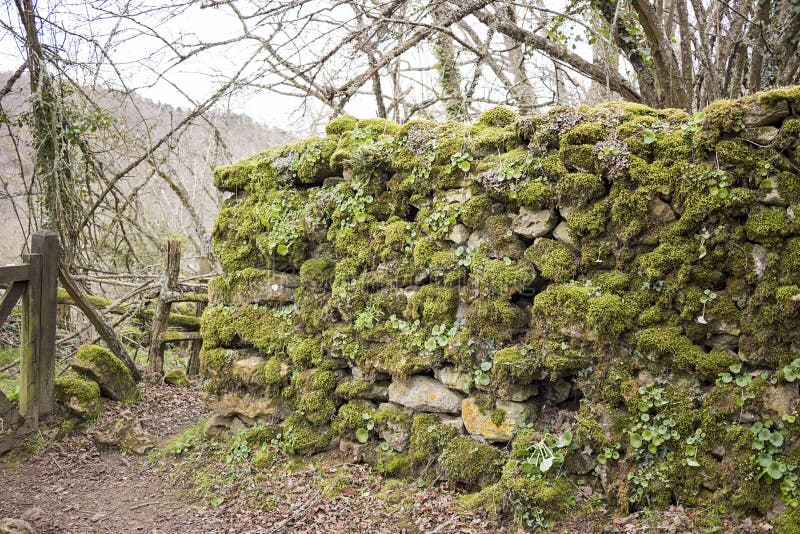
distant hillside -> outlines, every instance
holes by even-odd
[[[215,166],[228,163],[291,140],[292,136],[285,131],[258,123],[246,115],[227,112],[219,108],[196,120],[125,178],[122,187],[125,191],[136,192],[135,206],[136,222],[150,237],[168,234],[186,235],[197,248],[200,243],[199,230],[210,231],[220,203],[219,194],[212,185],[212,171]],[[177,108],[118,91],[99,88],[80,88],[113,119],[110,129],[113,134],[94,141],[101,149],[105,175],[110,176],[122,169],[156,139],[162,137],[190,114],[190,110]],[[16,261],[19,256],[27,221],[26,191],[30,186],[32,151],[26,132],[19,127],[8,126],[0,134],[0,264]],[[28,108],[28,81],[24,77],[17,81],[12,92],[2,99],[2,110],[13,125]],[[203,226],[198,228],[189,212],[166,181],[165,176],[181,185]],[[0,87],[4,86],[11,74],[0,72]],[[16,142],[9,133],[9,127],[15,134]]]

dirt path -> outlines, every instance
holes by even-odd
[[[102,417],[90,429],[56,443],[48,443],[54,436],[42,435],[45,450],[27,457],[0,457],[0,517],[23,517],[36,527],[38,532],[197,532],[225,530],[222,521],[197,515],[199,504],[152,469],[145,456],[125,455],[115,450],[99,450],[90,435],[93,429],[101,428],[109,421],[124,411],[129,411],[138,416],[145,431],[160,439],[164,439],[194,425],[206,415],[197,390],[162,386],[145,388],[142,401],[130,407],[110,402]]]

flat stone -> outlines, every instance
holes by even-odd
[[[511,384],[498,387],[497,396],[502,399],[517,402],[523,402],[538,395],[540,391],[538,384],[533,383],[531,384]]]
[[[469,238],[471,234],[470,230],[464,224],[458,223],[450,230],[446,237],[447,240],[452,242],[458,245],[462,245],[468,242]]]
[[[417,411],[449,413],[458,413],[461,408],[462,397],[437,380],[424,376],[413,376],[403,381],[395,381],[391,383],[388,389],[390,401],[397,403]]]
[[[597,464],[596,460],[590,455],[582,452],[578,453],[568,454],[564,462],[564,467],[571,473],[579,475],[586,475],[593,471]]]
[[[534,238],[546,235],[555,228],[558,223],[558,216],[555,211],[549,210],[530,210],[522,206],[519,212],[512,221],[512,230],[518,234],[528,238]]]
[[[493,442],[506,442],[511,440],[516,429],[527,420],[530,414],[530,408],[525,404],[500,400],[496,401],[494,409],[483,412],[474,397],[468,397],[462,401],[462,419],[467,432]],[[492,422],[492,414],[495,409],[505,411],[505,416],[499,425]]]
[[[763,406],[766,411],[771,412],[780,418],[784,415],[791,414],[800,406],[800,391],[797,384],[788,383],[784,384],[771,386],[765,389],[763,396]]]
[[[577,245],[574,240],[570,236],[568,230],[568,226],[566,221],[561,221],[554,229],[552,233],[554,239],[571,248],[577,250]]]
[[[445,192],[444,197],[445,202],[452,203],[462,203],[466,202],[472,198],[472,191],[468,188],[457,189],[449,190]]]
[[[113,446],[126,451],[130,451],[137,454],[144,454],[156,447],[154,439],[142,429],[139,419],[134,415],[130,413],[124,413],[115,419],[101,430],[94,434],[95,441],[100,445],[109,446]]]
[[[342,438],[339,442],[339,449],[351,463],[362,463],[368,461],[374,448],[373,444],[359,442]]]
[[[788,102],[781,100],[769,105],[756,102],[752,103],[750,108],[745,110],[742,118],[744,125],[748,128],[773,125],[777,124],[790,115],[790,111]]]
[[[445,366],[445,367],[434,369],[434,375],[436,379],[451,389],[466,393],[467,393],[464,387],[464,383],[468,381],[470,377],[467,373],[463,373],[452,366]]]
[[[300,286],[300,280],[298,275],[269,270],[261,270],[249,275],[244,279],[237,278],[235,274],[228,274],[212,279],[208,286],[209,304],[243,305],[267,303],[272,304],[285,304],[293,302],[294,289]]]
[[[401,452],[405,451],[408,447],[410,438],[410,427],[390,420],[389,419],[380,431],[380,436],[394,451]]]
[[[771,144],[775,139],[779,133],[779,129],[773,126],[763,126],[761,127],[746,128],[741,134],[742,138],[757,144],[764,146]]]
[[[258,384],[263,382],[263,368],[266,363],[266,359],[262,357],[254,355],[243,359],[234,361],[232,365],[232,374],[241,381],[246,384]]]
[[[203,428],[203,433],[205,437],[212,439],[225,439],[230,436],[237,434],[246,428],[244,424],[237,417],[227,416],[223,416],[215,414],[206,421]]]
[[[765,273],[767,265],[767,251],[762,245],[752,245],[750,253],[750,257],[752,261],[752,271],[756,276],[759,281],[762,279]]]
[[[28,523],[20,519],[10,518],[0,519],[0,534],[35,534],[36,530]]]
[[[358,366],[355,366],[350,369],[354,380],[372,381],[381,380],[387,380],[391,377],[388,373],[384,373],[375,371],[368,373],[364,371]]]
[[[288,416],[290,412],[285,405],[280,397],[273,397],[255,396],[247,394],[240,394],[229,392],[220,397],[215,399],[210,402],[211,408],[215,413],[225,416],[236,416],[241,415],[254,420],[263,417],[278,419],[282,419]]]
[[[458,434],[462,434],[464,431],[464,423],[462,417],[458,416],[453,416],[439,415],[438,418],[441,425],[448,428],[455,430]]]

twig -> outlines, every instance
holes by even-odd
[[[437,527],[429,532],[429,534],[434,534],[441,531],[443,529],[448,526],[456,520],[457,516],[454,515],[449,519],[445,522],[441,524]]]
[[[14,367],[20,363],[20,359],[18,359],[7,365],[2,368],[0,368],[0,372],[4,372]]]
[[[305,516],[312,507],[322,500],[322,495],[318,495],[317,497],[307,502],[296,510],[293,514],[276,525],[273,529],[268,532],[271,534],[276,534],[283,531],[287,525]]]

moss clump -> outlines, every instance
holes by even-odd
[[[429,466],[445,447],[456,435],[456,431],[452,428],[441,425],[436,417],[431,414],[418,414],[413,417],[408,453],[409,458],[414,466]]]
[[[584,173],[597,173],[599,166],[597,156],[595,155],[593,146],[588,144],[583,144],[579,145],[562,145],[558,151],[564,166],[569,170]]]
[[[561,135],[560,141],[562,145],[582,145],[587,144],[591,145],[601,140],[608,135],[608,127],[600,122],[588,121],[577,125]]]
[[[200,354],[201,371],[201,375],[206,381],[204,389],[210,393],[214,394],[218,394],[230,389],[235,386],[236,382],[232,372],[232,364],[239,356],[238,351],[232,349],[216,348],[209,348],[203,347]]]
[[[262,372],[263,378],[263,383],[269,386],[275,386],[280,385],[283,381],[283,375],[282,370],[283,362],[276,356],[272,356],[263,366]]]
[[[294,366],[300,370],[308,369],[313,364],[317,364],[321,362],[323,357],[323,349],[319,340],[314,337],[305,337],[299,342],[290,346],[288,352]]]
[[[519,259],[523,255],[525,247],[518,237],[512,232],[512,220],[510,216],[504,215],[493,215],[486,218],[483,226],[480,230],[484,238],[481,248],[488,256],[498,259],[503,259],[507,257],[511,259]]]
[[[492,484],[477,492],[461,496],[457,502],[465,508],[470,511],[486,513],[489,518],[495,518],[501,514],[508,505],[507,499],[505,498],[502,487],[498,484]]]
[[[82,345],[77,351],[72,368],[79,374],[98,383],[102,394],[114,400],[121,401],[132,401],[137,400],[139,396],[136,384],[130,372],[122,361],[105,348],[95,345]]]
[[[318,289],[328,289],[333,281],[335,274],[335,264],[332,260],[325,258],[316,258],[305,261],[300,268],[300,281],[301,285],[311,288]]]
[[[294,454],[305,456],[324,451],[330,444],[332,438],[332,434],[329,426],[312,426],[307,423],[299,415],[292,415],[285,420],[281,425],[282,431],[282,440]]]
[[[492,204],[488,197],[484,195],[474,195],[461,205],[460,215],[460,219],[463,224],[472,228],[478,228],[481,224],[484,218],[490,210]]]
[[[791,235],[793,226],[788,217],[786,210],[780,209],[761,208],[755,211],[751,212],[745,224],[746,235],[749,240],[760,243],[772,243],[779,239],[785,238]]]
[[[332,424],[332,427],[335,433],[343,436],[355,431],[358,427],[365,427],[367,420],[371,419],[375,413],[373,405],[369,402],[364,400],[352,400],[340,407],[337,415]]]
[[[408,319],[420,319],[427,324],[451,324],[455,319],[455,315],[458,302],[458,292],[456,288],[429,284],[420,288],[415,294],[408,298],[405,314]]]
[[[101,394],[99,385],[95,382],[83,379],[73,376],[62,376],[55,379],[54,386],[54,393],[56,402],[67,409],[73,414],[83,418],[89,418],[97,416],[102,411]]]
[[[565,283],[572,279],[576,276],[578,268],[578,262],[572,250],[561,242],[552,239],[542,238],[536,240],[534,244],[525,251],[525,257],[533,263],[543,277],[557,283]]]
[[[470,487],[483,487],[497,481],[500,477],[502,453],[496,448],[490,445],[477,442],[469,437],[457,437],[448,443],[439,458],[439,462],[444,478],[451,482],[466,485]]]
[[[571,376],[578,372],[587,368],[593,363],[593,354],[582,349],[565,342],[558,342],[539,340],[534,346],[535,361],[540,374],[548,374],[552,379]]]
[[[501,106],[497,106],[484,112],[479,116],[478,123],[482,125],[502,128],[513,125],[519,118],[518,114],[512,110]]]
[[[497,351],[494,355],[492,360],[493,364],[491,372],[492,374],[493,383],[504,383],[511,382],[524,384],[528,384],[538,378],[538,373],[536,362],[531,353],[527,348],[515,347],[509,347]]]
[[[539,180],[527,180],[519,189],[516,193],[516,199],[519,204],[534,210],[545,209],[553,206],[556,197],[552,185]]]
[[[521,292],[532,284],[535,279],[536,275],[532,265],[526,261],[500,260],[493,260],[483,259],[483,261],[473,260],[470,281],[480,295],[486,297],[496,297],[509,298],[514,295]]]
[[[523,327],[526,319],[525,311],[516,306],[503,300],[487,298],[477,298],[467,310],[465,324],[469,331],[479,337],[501,342],[509,340],[515,331]]]
[[[373,386],[372,383],[362,380],[349,380],[341,382],[337,385],[335,392],[337,395],[345,399],[352,399],[360,397],[371,390]]]
[[[701,373],[707,378],[715,378],[718,373],[724,370],[718,353],[708,355],[699,347],[693,344],[691,340],[681,334],[681,327],[656,327],[646,329],[640,332],[636,347],[647,356],[657,359],[678,369],[688,370],[693,369]]]
[[[600,177],[596,174],[580,173],[569,173],[560,180],[556,185],[555,190],[560,206],[573,206],[580,207],[585,206],[597,199],[602,197],[605,192],[605,187]]]
[[[190,385],[189,379],[186,373],[183,369],[178,368],[174,368],[165,372],[164,377],[164,382],[169,385],[186,387]]]
[[[355,129],[359,121],[355,117],[348,115],[341,115],[330,120],[325,129],[327,135],[340,135]]]
[[[502,477],[499,483],[508,499],[521,507],[519,514],[527,512],[531,515],[547,520],[563,518],[575,505],[576,501],[572,484],[566,477],[548,478],[527,476],[521,473],[517,461],[511,459],[503,469]]]

